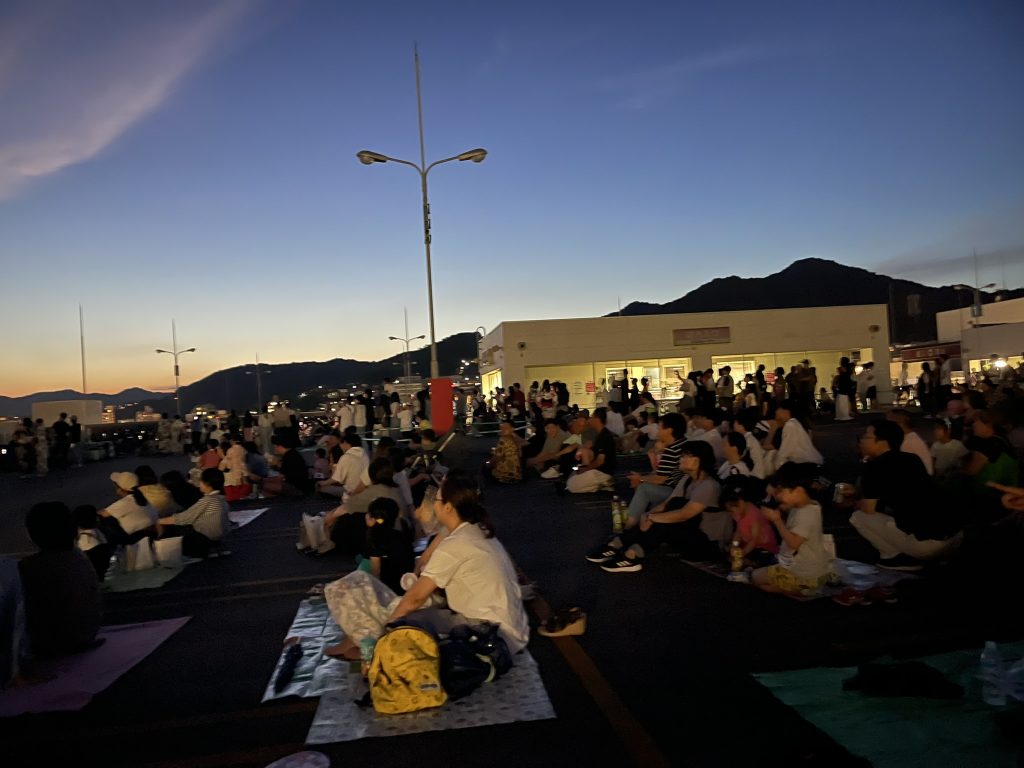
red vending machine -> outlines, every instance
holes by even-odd
[[[447,378],[430,379],[431,425],[436,435],[440,436],[448,432],[454,424],[453,405],[453,385],[451,380]]]

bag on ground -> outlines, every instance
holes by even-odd
[[[301,522],[299,528],[299,547],[303,549],[313,548],[317,548],[324,543],[327,539],[324,527],[324,518],[319,515],[311,515],[307,513],[303,513]]]
[[[513,665],[511,654],[506,643],[498,632],[498,625],[491,622],[481,622],[477,624],[456,626],[440,644],[441,656],[441,676],[443,685],[450,698],[454,700],[464,697],[483,684],[491,682],[511,669]]]
[[[153,544],[153,553],[157,562],[162,566],[171,567],[182,564],[182,547],[183,537],[178,536],[169,538],[157,539]]]
[[[149,538],[143,538],[133,544],[126,545],[125,550],[125,571],[138,571],[150,569],[154,567],[154,563],[152,545]]]
[[[367,676],[370,698],[375,710],[383,714],[401,714],[440,706],[445,703],[448,697],[441,682],[439,645],[437,639],[429,632],[418,627],[408,626],[391,627],[377,642]]]

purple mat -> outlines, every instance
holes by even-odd
[[[28,713],[80,710],[91,701],[92,697],[105,689],[153,651],[186,623],[191,617],[103,627],[98,635],[107,641],[98,648],[68,657],[42,663],[34,670],[41,676],[54,676],[53,680],[0,691],[0,717],[10,717]]]

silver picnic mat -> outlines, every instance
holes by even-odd
[[[303,651],[291,682],[276,694],[274,684],[285,657],[283,649],[267,687],[262,701],[288,696],[321,697],[321,701],[306,740],[307,744],[321,744],[377,737],[556,718],[535,661],[527,651],[516,654],[514,668],[501,678],[478,689],[468,696],[435,709],[400,715],[379,715],[370,707],[361,707],[354,703],[366,693],[366,684],[359,672],[359,665],[323,656],[323,647],[339,643],[343,635],[330,613],[322,596],[312,596],[302,601],[295,619],[285,637],[300,637]]]

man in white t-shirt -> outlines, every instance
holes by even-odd
[[[340,446],[343,452],[342,456],[337,463],[330,479],[318,483],[317,490],[326,495],[342,498],[347,493],[351,494],[359,487],[363,471],[367,468],[369,461],[361,445],[361,439],[358,434],[346,433],[341,436]]]
[[[905,453],[913,454],[920,458],[929,475],[934,475],[934,463],[932,454],[927,445],[912,427],[912,418],[910,413],[903,409],[894,409],[887,415],[887,419],[898,424],[905,435],[900,450]]]
[[[623,417],[619,412],[609,409],[608,408],[606,427],[616,438],[621,437],[625,431],[625,427]]]

